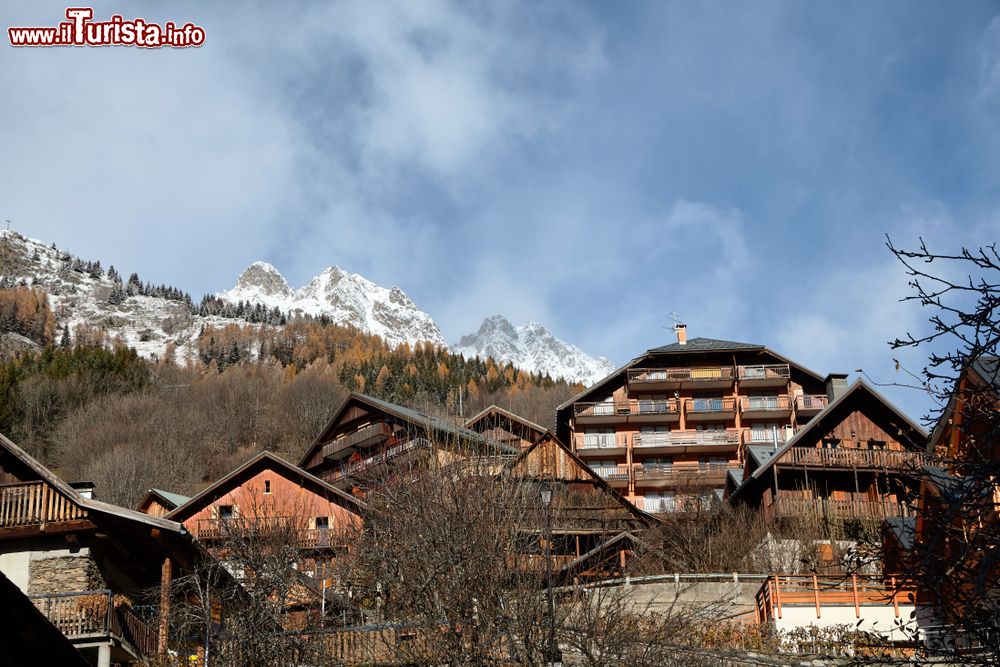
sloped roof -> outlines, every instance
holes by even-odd
[[[655,552],[645,541],[628,531],[623,531],[595,547],[564,566],[560,570],[560,574],[566,575],[578,570],[587,562],[595,560],[603,554],[606,560],[610,551],[615,557],[626,544],[630,544],[634,547],[641,547]]]
[[[569,459],[575,470],[581,474],[584,480],[569,479],[564,481],[588,481],[605,492],[632,515],[649,525],[658,521],[653,516],[641,510],[622,496],[594,471],[568,447],[562,443],[556,435],[549,430],[540,439],[525,449],[504,467],[504,471],[509,474],[514,473],[517,468],[522,465],[540,448],[546,446],[555,446]],[[525,475],[531,477],[535,475]]]
[[[542,436],[547,430],[547,429],[529,420],[493,404],[483,410],[466,421],[465,426],[467,429],[474,430],[473,425],[493,414],[520,424],[529,429],[537,432]]]
[[[676,342],[654,348],[650,348],[647,352],[651,354],[674,353],[715,352],[757,350],[764,350],[765,346],[758,344],[723,340],[701,337],[696,337],[688,340],[683,344]]]
[[[791,438],[772,453],[771,447],[748,446],[748,452],[754,460],[760,463],[730,497],[730,501],[736,497],[755,480],[759,479],[783,454],[813,433],[840,407],[865,392],[902,420],[913,430],[917,438],[925,440],[928,436],[927,432],[913,421],[881,394],[862,380],[856,380],[843,394],[821,411]]]
[[[515,453],[519,450],[500,443],[489,442],[481,434],[443,419],[431,416],[410,408],[352,391],[345,399],[299,461],[300,466],[305,465],[318,447],[322,445],[331,429],[341,418],[352,402],[357,402],[386,413],[424,429],[449,435],[458,439],[481,444],[489,444],[511,454]]]
[[[190,497],[156,488],[150,488],[138,505],[140,509],[146,506],[150,501],[155,499],[169,511],[181,505],[190,500]]]
[[[172,510],[165,516],[175,520],[185,520],[210,503],[218,496],[241,484],[240,476],[256,466],[269,463],[279,471],[283,471],[288,476],[301,479],[302,483],[342,501],[358,514],[367,507],[362,501],[268,451],[263,451],[180,506]]]
[[[892,517],[884,519],[884,524],[894,537],[902,549],[909,551],[913,548],[916,534],[916,517]]]

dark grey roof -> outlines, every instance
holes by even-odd
[[[989,355],[981,355],[973,361],[972,366],[974,371],[991,387],[995,389],[1000,389],[1000,357]]]
[[[727,473],[730,479],[732,479],[734,483],[737,487],[743,482],[744,474],[744,470],[741,468],[729,468]]]
[[[892,517],[884,520],[885,525],[893,532],[898,542],[903,549],[907,551],[911,550],[914,546],[916,517]]]
[[[426,425],[435,430],[465,439],[477,442],[486,442],[482,434],[444,419],[433,417],[413,409],[356,392],[353,395],[388,412],[393,413],[416,424]]]
[[[776,452],[776,451],[772,445],[748,445],[746,449],[749,455],[754,459],[758,466],[764,465]]]
[[[649,349],[648,353],[652,354],[667,353],[703,352],[746,350],[759,350],[764,349],[763,345],[751,343],[729,341],[723,340],[698,337],[687,340],[686,344],[673,343],[658,347]]]

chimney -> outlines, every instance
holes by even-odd
[[[687,339],[686,328],[686,324],[675,324],[675,330],[677,337],[677,343],[681,345],[686,345]]]
[[[71,482],[70,486],[78,492],[83,497],[89,499],[93,499],[93,492],[95,488],[95,483],[91,481],[78,481],[76,482]]]
[[[825,378],[827,396],[830,403],[838,399],[846,391],[848,384],[847,379],[849,375],[842,373],[831,373]]]

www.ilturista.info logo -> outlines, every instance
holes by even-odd
[[[201,46],[205,40],[205,29],[190,22],[178,27],[173,21],[161,25],[138,18],[127,20],[120,15],[114,15],[107,21],[93,22],[94,9],[87,7],[73,7],[65,9],[66,20],[53,27],[8,27],[8,34],[11,45],[17,47],[86,46],[134,46],[148,48],[170,47],[174,48],[195,47]]]

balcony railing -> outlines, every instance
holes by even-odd
[[[303,548],[312,548],[341,546],[349,543],[356,532],[349,528],[309,528],[302,517],[278,516],[264,516],[262,517],[239,517],[220,519],[201,519],[196,521],[192,531],[195,537],[203,541],[210,542],[231,539],[281,539]]]
[[[643,399],[636,400],[609,402],[582,402],[574,404],[574,412],[577,417],[631,416],[635,415],[644,416],[674,416],[679,415],[679,402],[673,399]]]
[[[0,486],[0,528],[17,527],[75,520],[84,518],[86,512],[43,482],[33,482],[31,483],[6,485]]]
[[[695,414],[718,414],[734,413],[736,408],[736,402],[734,398],[689,398],[684,400],[686,413],[690,415]]]
[[[887,608],[891,617],[884,619],[885,631],[895,626],[895,619],[900,617],[899,605],[912,605],[915,598],[915,590],[913,584],[891,578],[853,575],[849,577],[830,579],[807,575],[788,576],[770,576],[756,595],[759,618],[763,621],[774,621],[782,618],[782,606],[804,606],[815,607],[818,618],[822,615],[822,607],[854,607],[855,617],[860,618],[864,608],[866,616],[871,616],[874,608]]]
[[[597,449],[624,448],[628,446],[628,433],[585,433],[577,437],[578,449]]]
[[[895,450],[862,449],[845,447],[831,448],[791,447],[779,460],[778,464],[829,467],[892,469],[917,469],[928,461],[927,457],[921,453]]]
[[[633,447],[707,446],[734,447],[739,444],[739,434],[735,431],[686,431],[651,432],[645,433],[641,432],[633,436]]]
[[[790,377],[790,366],[787,364],[774,364],[770,365],[744,365],[737,368],[739,378],[741,382],[770,381],[787,381]]]
[[[777,395],[775,396],[746,396],[740,398],[740,403],[741,411],[745,413],[750,412],[758,412],[765,413],[769,412],[778,413],[788,413],[791,409],[791,404],[788,395]]]
[[[634,473],[636,481],[665,481],[675,484],[691,484],[701,482],[717,481],[724,478],[728,469],[728,464],[722,463],[717,464],[712,463],[695,465],[673,464],[668,465],[660,464],[640,464],[635,466]]]
[[[706,510],[711,508],[712,500],[710,496],[680,495],[666,497],[644,498],[642,504],[642,509],[647,512],[652,513],[691,512],[701,509]]]
[[[592,470],[598,475],[603,478],[610,481],[620,481],[629,479],[629,465],[620,464],[618,465],[599,465],[591,466]]]
[[[817,412],[826,408],[830,402],[826,395],[802,395],[795,398],[795,407],[798,412]]]
[[[803,517],[818,516],[833,518],[875,518],[908,517],[912,512],[906,504],[891,500],[842,500],[814,498],[810,499],[779,497],[765,508],[765,517],[769,520],[773,518],[790,516]]]
[[[780,427],[775,429],[770,428],[764,429],[759,429],[749,428],[743,429],[743,443],[750,445],[782,445],[786,440],[786,431],[784,427]]]
[[[323,445],[323,456],[328,457],[334,456],[339,452],[353,448],[358,448],[370,446],[379,443],[392,436],[392,427],[383,421],[363,427],[355,432]]]
[[[339,468],[329,473],[327,479],[332,482],[351,476],[362,474],[367,470],[381,466],[423,445],[429,445],[429,441],[419,437],[388,446],[382,451],[375,452],[361,459],[342,463]]]
[[[117,639],[137,658],[149,658],[156,654],[158,635],[156,629],[141,620],[126,602],[116,601],[112,591],[106,589],[89,591],[28,596],[36,607],[69,639],[102,637]]]
[[[633,384],[670,384],[730,381],[735,378],[734,368],[727,366],[721,367],[693,368],[637,368],[628,370],[628,383]]]

